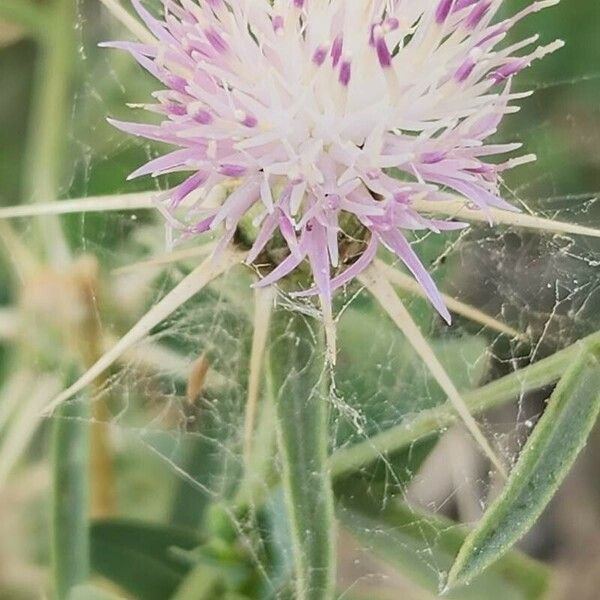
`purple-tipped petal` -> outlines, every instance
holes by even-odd
[[[326,302],[331,302],[331,293],[332,295],[328,245],[326,228],[314,220],[307,225],[305,233],[305,244],[315,283],[320,295],[323,297]]]
[[[331,290],[334,291],[348,284],[359,276],[362,272],[368,268],[375,258],[379,244],[376,236],[372,236],[367,245],[366,249],[354,263],[349,267],[345,269],[342,273],[331,280]],[[308,290],[292,293],[291,295],[295,297],[309,297],[319,294],[319,289],[315,287]]]
[[[307,258],[316,284],[306,294],[319,293],[330,329],[332,293],[362,272],[371,263],[381,242],[405,262],[443,318],[450,317],[432,280],[403,234],[412,230],[428,230],[438,236],[466,225],[419,214],[417,199],[444,200],[450,190],[492,220],[493,210],[518,210],[498,195],[503,172],[533,159],[532,155],[492,162],[489,157],[516,150],[516,145],[489,141],[522,94],[512,93],[510,82],[523,68],[559,48],[561,42],[527,49],[535,40],[509,45],[509,31],[525,17],[553,3],[532,1],[515,16],[498,21],[502,2],[493,0],[379,0],[365,4],[352,0],[294,0],[287,2],[212,0],[130,0],[156,43],[108,42],[103,46],[127,51],[157,82],[158,91],[143,106],[155,119],[148,124],[109,120],[114,126],[131,135],[175,146],[173,150],[136,169],[129,178],[190,171],[187,177],[157,204],[172,232],[182,236],[219,231],[218,253],[233,240],[240,223],[260,224],[246,259],[253,263],[272,239],[291,253],[257,285],[269,285],[290,274]],[[332,279],[331,271],[343,257],[341,247],[354,237],[369,242],[353,264]]]
[[[272,285],[296,269],[303,260],[303,257],[291,254],[285,259],[269,274],[253,285],[255,287],[266,287]]]
[[[402,234],[397,231],[379,232],[379,236],[383,243],[389,247],[402,261],[411,272],[415,278],[423,288],[431,302],[435,308],[448,324],[451,324],[452,320],[451,316],[439,291],[435,283],[406,239]]]
[[[189,161],[194,159],[196,152],[192,149],[187,149],[179,150],[152,160],[135,170],[128,177],[128,181],[145,175],[157,173],[164,173],[185,165]]]

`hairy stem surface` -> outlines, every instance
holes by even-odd
[[[335,582],[335,527],[332,489],[327,465],[328,427],[327,374],[324,370],[324,336],[320,325],[299,313],[279,309],[273,314],[270,357],[273,391],[276,406],[278,447],[282,466],[282,480],[291,535],[291,542],[296,574],[296,599],[301,600],[327,600],[333,598]]]

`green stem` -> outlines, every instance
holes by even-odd
[[[271,370],[269,366],[269,361],[267,357],[265,368],[265,388],[259,413],[258,421],[254,437],[255,442],[245,468],[243,477],[234,500],[237,510],[242,512],[254,506],[261,505],[269,493],[273,485],[278,480],[273,463],[273,454],[275,447],[275,422],[276,418],[274,401],[272,395],[274,389],[271,380]]]
[[[76,4],[75,0],[55,0],[48,14],[45,25],[47,33],[40,48],[42,53],[37,66],[37,81],[28,136],[29,137],[26,156],[28,163],[25,172],[25,192],[27,200],[33,202],[49,202],[57,199],[61,178],[64,145],[67,138],[67,127],[71,104],[70,97],[75,61],[75,42]],[[63,234],[60,222],[56,216],[38,221],[40,234],[47,257],[56,264],[64,264],[69,256],[68,246]]]
[[[53,597],[57,600],[67,599],[71,588],[87,581],[89,569],[88,494],[88,445],[89,427],[86,421],[88,414],[86,401],[80,401],[72,404],[65,404],[58,409],[54,417],[51,443],[52,475],[51,561],[52,569]]]
[[[218,597],[216,592],[221,582],[222,575],[218,570],[206,565],[201,564],[194,568],[186,577],[169,600],[210,600]]]
[[[43,39],[47,34],[47,26],[45,26],[46,10],[41,6],[35,4],[29,0],[3,0],[0,4],[0,20],[4,20],[17,25],[25,29],[39,39]]]
[[[421,412],[417,415],[361,443],[337,450],[330,458],[332,477],[338,477],[353,472],[383,456],[389,455],[408,446],[418,440],[440,431],[454,423],[458,417],[451,403],[444,404]],[[463,398],[472,413],[479,413],[512,400],[520,395],[554,383],[559,380],[577,358],[583,347],[592,348],[600,343],[600,331],[530,366],[517,371],[480,388],[464,394]]]
[[[296,600],[331,600],[335,595],[335,525],[332,489],[327,465],[328,425],[327,375],[324,370],[323,335],[316,323],[299,313],[278,309],[273,315],[270,358],[273,392],[277,415],[277,439],[282,468],[282,480],[291,535],[291,542],[295,568]]]

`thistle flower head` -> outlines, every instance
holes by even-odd
[[[510,81],[515,74],[562,44],[535,47],[537,36],[509,46],[503,41],[511,27],[529,14],[555,4],[557,0],[538,1],[503,22],[496,18],[503,0],[162,0],[164,14],[156,18],[137,0],[131,0],[152,36],[142,42],[119,42],[105,45],[125,49],[163,85],[146,109],[159,115],[158,125],[111,121],[124,132],[176,146],[175,150],[151,161],[130,177],[188,171],[187,178],[160,200],[170,229],[183,237],[222,229],[221,248],[232,241],[241,224],[250,223],[254,231],[246,260],[253,263],[276,238],[286,245],[286,254],[257,285],[270,285],[309,261],[317,293],[329,304],[333,290],[355,278],[373,260],[380,245],[399,257],[427,292],[432,303],[448,321],[450,316],[435,285],[405,236],[411,230],[443,231],[464,227],[462,223],[437,220],[418,212],[413,205],[417,199],[442,200],[450,192],[463,196],[475,210],[515,210],[498,195],[501,172],[534,158],[489,159],[518,149],[518,144],[486,144],[519,95],[511,92]],[[348,245],[360,250],[346,253]]]

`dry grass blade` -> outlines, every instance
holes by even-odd
[[[19,315],[17,310],[12,308],[4,308],[0,310],[0,341],[13,340],[17,335],[19,327]]]
[[[247,466],[251,458],[253,437],[257,412],[261,378],[263,371],[264,360],[273,306],[275,291],[273,287],[266,288],[255,288],[255,295],[254,330],[250,358],[249,372],[248,391],[246,406],[244,434],[244,458]]]
[[[99,0],[117,20],[141,42],[153,45],[156,44],[156,40],[140,22],[136,19],[116,0]]]
[[[9,223],[0,221],[0,241],[13,264],[13,269],[19,278],[26,279],[39,269],[40,264],[35,255]]]
[[[155,199],[158,194],[168,194],[168,190],[161,192],[154,191],[73,199],[29,205],[22,205],[0,208],[0,219],[94,212],[139,210],[155,208]],[[524,214],[494,209],[490,209],[489,213],[496,223],[548,232],[596,237],[600,237],[600,229]],[[477,222],[488,223],[488,214],[478,210],[471,210],[464,199],[456,198],[440,201],[432,201],[420,199],[413,200],[413,208],[424,213],[437,214]]]
[[[118,363],[124,366],[133,367],[148,375],[153,375],[158,372],[167,373],[179,381],[187,382],[189,378],[190,364],[189,358],[170,348],[153,341],[147,340],[130,348],[118,359]],[[211,387],[217,388],[236,383],[229,380],[221,373],[217,372],[213,366],[208,370],[204,384]],[[111,336],[105,336],[103,343],[104,352],[108,352],[118,342],[118,338]]]
[[[427,366],[431,374],[442,388],[465,424],[481,448],[502,475],[507,476],[502,463],[483,434],[457,389],[425,338],[419,329],[387,278],[385,272],[373,264],[360,278],[361,281],[403,333]]]
[[[28,400],[13,418],[6,435],[0,448],[0,487],[3,486],[12,469],[17,463],[27,448],[40,422],[39,419],[40,411],[60,388],[60,380],[56,377],[49,375],[38,377],[33,388],[34,392],[30,395]]]
[[[190,405],[193,405],[198,399],[204,388],[211,365],[206,355],[202,353],[192,364],[189,370],[187,381],[186,392],[187,400]]]
[[[520,340],[525,341],[529,339],[526,335],[470,305],[464,303],[446,294],[442,294],[443,299],[450,311],[463,316],[486,327]],[[412,278],[380,260],[375,261],[378,268],[385,272],[387,278],[392,284],[410,293],[426,298],[426,295],[422,287]]]
[[[0,219],[8,219],[26,217],[72,214],[92,212],[128,211],[155,208],[156,191],[147,192],[118,195],[100,196],[26,205],[20,205],[0,208]]]
[[[242,262],[241,254],[233,250],[228,250],[217,263],[211,257],[206,260],[186,277],[161,300],[155,305],[107,352],[77,381],[54,399],[44,411],[44,415],[49,415],[59,406],[90,384],[133,346],[144,338],[157,325],[163,321],[181,306],[215,279],[237,264]]]
[[[168,253],[143,261],[124,266],[113,270],[113,274],[118,275],[130,273],[145,268],[150,268],[169,265],[191,259],[202,257],[212,252],[215,248],[216,244],[211,243],[196,247],[184,249]]]
[[[18,407],[35,386],[36,374],[26,368],[17,371],[8,376],[4,383],[0,392],[0,431],[8,424]]]

